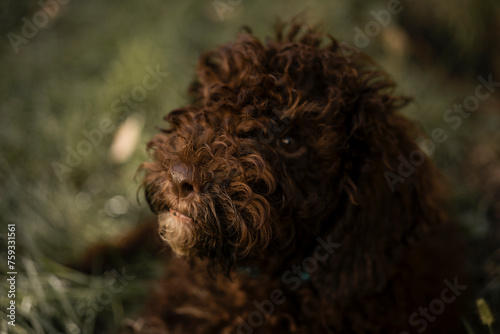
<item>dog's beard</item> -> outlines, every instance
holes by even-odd
[[[188,221],[182,218],[179,218],[170,212],[166,212],[159,215],[158,219],[159,223],[159,233],[162,239],[169,244],[173,251],[179,255],[188,256],[199,242],[198,232],[197,234],[196,227],[192,220]]]
[[[271,218],[276,217],[276,213],[271,209],[271,205],[261,196],[254,194],[252,199],[233,201],[227,193],[219,193],[216,200],[210,196],[205,196],[182,206],[185,215],[177,211],[179,208],[172,208],[159,214],[158,218],[159,224],[159,233],[162,238],[176,254],[190,258],[198,257],[207,258],[216,265],[228,270],[240,260],[250,255],[261,254],[272,239],[273,231]]]
[[[214,213],[210,208],[199,208],[197,211],[200,215],[192,215],[193,219],[173,210],[161,213],[158,217],[159,225],[159,232],[162,239],[169,244],[173,251],[179,255],[189,257],[198,256],[211,258],[224,252],[226,257],[229,252],[240,252],[242,247],[245,248],[245,242],[257,242],[258,235],[254,235],[246,226],[243,230],[238,230],[243,226],[252,222],[246,221],[244,224],[240,215],[234,212],[234,206],[222,206],[218,204],[218,208],[223,208],[231,211]]]

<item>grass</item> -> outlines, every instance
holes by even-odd
[[[386,2],[348,1],[323,2],[318,0],[306,3],[295,1],[244,1],[225,10],[221,19],[212,1],[150,1],[143,3],[127,0],[119,2],[68,1],[49,22],[15,52],[6,37],[0,47],[1,74],[0,79],[0,183],[1,236],[3,246],[7,240],[7,224],[16,224],[16,327],[8,326],[4,320],[8,299],[5,293],[0,296],[1,331],[15,333],[94,333],[99,328],[112,328],[135,309],[136,302],[146,295],[150,280],[160,275],[161,269],[154,260],[146,259],[115,270],[119,275],[90,277],[74,271],[63,265],[79,257],[90,245],[122,235],[149,214],[143,199],[136,200],[139,181],[134,177],[138,166],[147,159],[144,147],[168,111],[187,102],[185,88],[192,78],[199,53],[232,39],[243,25],[249,25],[260,38],[268,35],[278,15],[285,18],[306,10],[313,22],[325,22],[324,29],[352,45],[355,36],[354,27],[362,27],[371,20],[370,11],[385,7]],[[414,59],[395,17],[393,23],[382,31],[364,51],[370,54],[400,83],[399,91],[416,97],[417,102],[404,112],[418,122],[429,133],[437,127],[447,127],[442,118],[444,111],[474,92],[477,82],[472,65],[464,65],[460,76],[452,76],[444,61],[425,65]],[[479,145],[494,145],[500,122],[497,106],[492,99],[487,101],[455,131],[446,128],[448,139],[436,148],[433,157],[452,183],[457,218],[471,236],[481,238],[488,234],[491,222],[486,213],[495,199],[463,180],[463,173],[469,162],[468,148]],[[38,3],[20,0],[15,3],[0,1],[3,14],[0,28],[4,37],[11,32],[21,35],[25,16],[29,21],[41,8]],[[130,145],[136,149],[118,162],[110,150],[125,122],[138,117],[145,122],[131,122],[139,137]],[[167,74],[156,88],[147,91],[147,97],[131,106],[122,101],[122,95],[137,92],[150,68],[158,67]],[[441,11],[451,20],[464,15],[478,27],[483,23],[473,16],[476,11],[448,12],[453,6],[445,1],[439,1]],[[68,152],[80,148],[89,154],[79,158],[72,157],[74,165],[57,174],[53,166],[67,165]],[[92,145],[84,147],[88,132],[101,134],[102,138]],[[135,277],[124,281],[121,291],[109,293],[119,277]],[[455,38],[466,49],[474,46],[468,38]],[[498,288],[490,289],[486,291],[498,302]],[[8,291],[7,280],[0,280],[0,290]],[[1,260],[1,272],[7,272],[6,262]],[[0,257],[6,259],[6,250],[2,245]]]

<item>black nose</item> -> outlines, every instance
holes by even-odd
[[[194,171],[192,167],[190,167],[183,163],[177,161],[170,169],[170,173],[172,177],[173,185],[173,189],[177,194],[180,198],[185,197],[194,192],[199,191],[199,187],[195,180],[194,175]]]

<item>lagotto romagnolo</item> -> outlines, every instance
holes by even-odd
[[[162,289],[151,296],[143,314],[129,321],[122,333],[402,333],[411,332],[442,333],[460,330],[459,307],[466,298],[463,287],[466,280],[460,268],[461,256],[456,253],[454,227],[446,212],[447,194],[439,171],[414,141],[421,135],[413,124],[398,112],[411,100],[394,93],[394,82],[368,56],[305,24],[292,22],[277,25],[275,36],[262,42],[248,30],[235,40],[202,54],[199,60],[194,81],[189,88],[190,100],[187,105],[169,112],[165,118],[168,123],[148,144],[152,159],[142,165],[145,175],[143,185],[149,205],[158,218],[158,233],[175,255],[165,264],[166,272],[161,282]],[[385,172],[397,173],[401,156],[408,160],[413,152],[419,152],[419,164],[404,182],[387,183]]]

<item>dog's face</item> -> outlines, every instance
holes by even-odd
[[[203,55],[199,62],[197,79],[190,89],[193,100],[192,105],[172,111],[166,118],[170,126],[150,142],[154,161],[143,165],[147,172],[144,182],[147,199],[153,211],[158,214],[161,234],[175,252],[190,257],[195,256],[208,257],[227,269],[244,258],[272,253],[287,254],[298,242],[302,245],[317,234],[326,218],[336,208],[340,195],[350,188],[350,174],[358,172],[349,165],[357,163],[356,153],[349,141],[355,140],[352,130],[361,122],[354,113],[363,99],[370,99],[383,85],[370,89],[363,86],[364,74],[346,59],[335,42],[330,47],[320,48],[319,38],[312,32],[295,41],[298,32],[292,30],[287,39],[279,38],[265,46],[250,34],[242,35],[237,42],[225,45]],[[386,97],[385,104],[391,104],[390,97]],[[379,109],[379,99],[373,99]]]
[[[153,140],[155,162],[149,164],[146,180],[146,192],[148,201],[153,211],[158,214],[161,235],[176,253],[191,256],[209,256],[228,266],[245,256],[265,255],[269,247],[275,251],[280,251],[293,246],[295,233],[318,229],[317,222],[325,218],[324,204],[331,195],[333,170],[329,164],[325,164],[325,147],[329,142],[323,143],[332,132],[330,128],[306,114],[294,119],[290,110],[268,109],[255,109],[247,114],[205,106],[183,108],[170,113],[167,118],[172,126]],[[297,229],[297,220],[306,226]],[[277,103],[268,100],[269,105]]]

